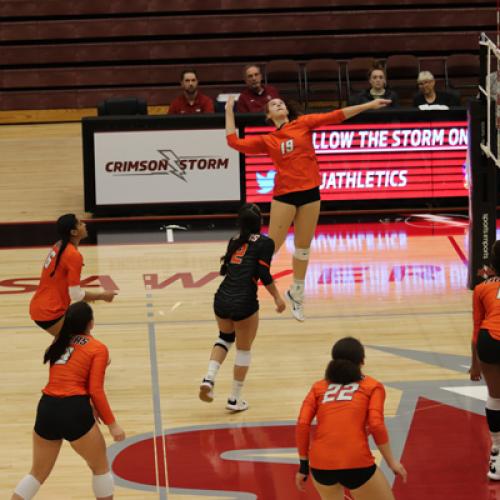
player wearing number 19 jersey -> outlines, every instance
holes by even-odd
[[[272,159],[276,172],[269,227],[269,235],[275,243],[275,252],[279,251],[293,222],[294,230],[293,283],[286,296],[290,303],[293,316],[299,321],[304,321],[305,317],[303,307],[305,280],[310,253],[310,247],[320,214],[320,172],[312,140],[313,129],[321,126],[338,124],[366,110],[377,109],[391,102],[379,99],[361,105],[349,107],[325,113],[306,115],[295,118],[285,102],[280,99],[271,99],[266,106],[266,118],[275,125],[276,129],[268,134],[237,138],[233,109],[233,103],[230,98],[226,107],[226,130],[227,142],[229,146],[245,154],[268,154]]]

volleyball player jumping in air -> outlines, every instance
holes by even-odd
[[[70,303],[83,300],[88,302],[97,300],[112,301],[117,292],[111,291],[94,292],[82,290],[80,286],[81,271],[83,266],[83,258],[78,249],[79,242],[87,236],[86,225],[73,214],[65,214],[57,219],[57,231],[61,240],[55,243],[44,263],[39,285],[30,302],[30,315],[32,320],[44,330],[55,336],[59,334],[64,321],[65,313]]]
[[[248,409],[248,403],[240,397],[244,382],[251,360],[251,348],[257,332],[259,317],[258,285],[259,278],[274,300],[277,312],[281,313],[286,306],[277,289],[270,273],[270,267],[274,249],[274,241],[260,233],[262,219],[259,207],[254,204],[246,204],[241,207],[238,220],[240,229],[239,235],[229,241],[226,253],[221,259],[221,267],[220,274],[225,276],[214,297],[214,311],[219,330],[219,336],[212,349],[207,373],[200,386],[199,396],[202,401],[212,402],[214,398],[214,386],[217,373],[233,343],[237,343],[232,391],[227,401],[226,408],[233,411],[242,411]]]
[[[293,118],[285,103],[280,99],[271,99],[266,106],[267,119],[273,123],[277,130],[268,134],[239,139],[236,134],[234,111],[234,100],[231,96],[226,105],[226,133],[229,146],[243,153],[250,154],[269,154],[276,168],[275,183],[270,215],[269,236],[274,242],[276,252],[280,249],[293,222],[294,227],[293,283],[285,296],[290,303],[293,316],[299,321],[305,321],[303,307],[305,280],[310,252],[310,245],[316,229],[320,211],[320,174],[311,135],[314,128],[325,125],[337,124],[364,111],[378,109],[391,104],[390,100],[378,99],[359,105],[352,106],[326,113],[305,115]]]

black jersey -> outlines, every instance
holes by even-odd
[[[259,279],[266,285],[272,283],[273,279],[270,273],[270,266],[275,247],[273,240],[266,236],[259,234],[252,234],[248,242],[244,244],[234,252],[227,266],[226,274],[222,283],[216,293],[216,299],[236,307],[244,305],[257,300],[257,286]]]

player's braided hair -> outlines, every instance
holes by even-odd
[[[78,220],[75,214],[65,214],[60,217],[57,221],[57,232],[61,239],[60,248],[56,258],[55,265],[53,270],[50,274],[50,277],[53,277],[58,266],[60,259],[70,240],[71,236],[71,231],[77,227]]]
[[[248,242],[251,234],[259,234],[261,229],[262,219],[260,208],[256,205],[247,203],[240,208],[238,215],[238,222],[240,230],[238,237],[231,239],[228,244],[227,250],[224,256],[221,257],[221,263],[220,274],[224,276],[227,271],[227,267],[231,258],[235,251],[239,249],[243,244]]]
[[[332,358],[327,367],[325,373],[325,378],[328,382],[341,384],[343,385],[362,380],[361,365],[364,361],[365,354],[363,346],[359,340],[352,337],[345,337],[336,342],[333,347],[331,354]]]
[[[490,262],[491,266],[494,270],[496,275],[500,275],[500,240],[498,240],[493,243],[490,256]]]
[[[68,347],[72,336],[85,333],[88,325],[93,319],[93,311],[89,304],[83,301],[79,301],[69,306],[66,312],[63,326],[59,334],[51,345],[46,349],[44,356],[44,364],[48,362],[52,365],[62,357]]]

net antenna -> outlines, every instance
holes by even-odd
[[[486,129],[485,140],[481,144],[481,148],[485,155],[493,161],[498,168],[500,168],[500,160],[498,156],[499,135],[498,130],[500,126],[500,64],[497,63],[500,59],[500,50],[496,44],[483,32],[480,39],[481,54],[483,61],[481,61],[485,68],[482,72],[481,76],[485,74],[485,78],[482,78],[479,86],[479,90],[486,102]],[[498,8],[498,1],[497,4],[497,45],[500,36],[499,31],[500,10]],[[494,59],[497,65],[494,72],[492,64]],[[495,108],[490,105],[491,101],[496,103]],[[496,110],[496,121],[493,117]],[[491,147],[495,141],[495,147]],[[496,127],[491,125],[496,123]]]
[[[468,244],[469,248],[468,269],[468,286],[471,290],[479,283],[490,275],[490,253],[492,245],[496,238],[497,174],[500,163],[498,156],[498,144],[497,119],[500,115],[498,111],[498,95],[500,78],[497,72],[500,55],[500,51],[498,47],[486,34],[482,33],[479,40],[480,58],[480,77],[478,89],[478,98],[469,101],[468,108],[469,136],[467,165],[469,186],[469,233]]]

